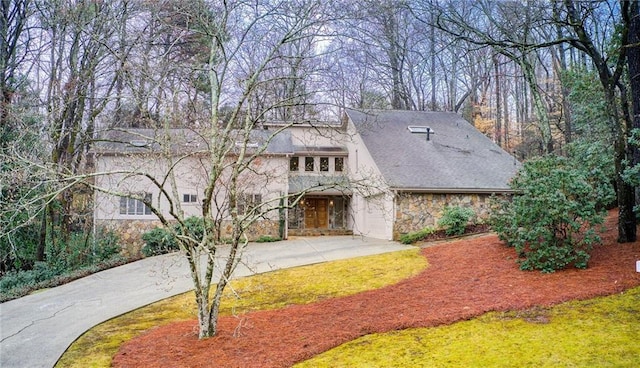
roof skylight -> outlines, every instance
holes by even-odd
[[[415,134],[423,133],[421,134],[433,133],[433,129],[432,131],[431,128],[427,126],[408,126],[408,130],[412,133],[417,133]]]

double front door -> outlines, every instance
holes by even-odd
[[[328,228],[328,198],[306,198],[304,210],[305,210],[305,228]]]

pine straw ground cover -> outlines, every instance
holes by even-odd
[[[124,344],[112,362],[115,367],[256,367],[287,367],[364,335],[421,327],[437,326],[470,319],[491,311],[527,310],[536,307],[546,307],[571,300],[591,298],[620,292],[640,284],[640,274],[635,272],[635,261],[640,258],[640,241],[630,244],[616,244],[615,216],[610,216],[606,224],[608,230],[603,236],[603,245],[595,247],[587,270],[570,269],[550,274],[520,271],[515,261],[514,250],[506,247],[493,235],[446,243],[423,249],[423,255],[428,259],[429,267],[418,275],[394,285],[345,297],[329,299],[306,305],[297,305],[275,310],[254,312],[239,316],[221,318],[218,336],[200,342],[197,338],[197,323],[193,321],[179,322],[157,328]]]

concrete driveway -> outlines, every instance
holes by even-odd
[[[186,262],[178,253],[145,259],[95,274],[64,285],[0,304],[0,367],[52,367],[72,342],[90,328],[109,319],[159,300],[191,290],[192,286]],[[235,271],[234,278],[284,268],[407,249],[412,247],[389,241],[354,236],[299,238],[273,243],[251,243],[244,252],[242,264]]]

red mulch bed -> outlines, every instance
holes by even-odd
[[[640,259],[640,241],[629,244],[616,244],[616,216],[612,212],[607,221],[608,232],[603,235],[603,245],[595,247],[587,270],[569,269],[550,274],[520,271],[516,263],[514,250],[506,247],[493,235],[459,240],[424,248],[423,252],[430,266],[420,274],[395,285],[347,297],[331,299],[308,305],[292,306],[279,310],[255,312],[237,317],[223,317],[220,321],[219,333],[216,337],[201,341],[197,340],[197,325],[196,321],[176,323],[153,329],[123,345],[112,363],[117,367],[287,367],[341,344],[367,334],[417,327],[435,326],[473,318],[489,311],[527,309],[536,306],[549,306],[567,301],[617,293],[640,284],[640,273],[635,273],[635,262]]]

